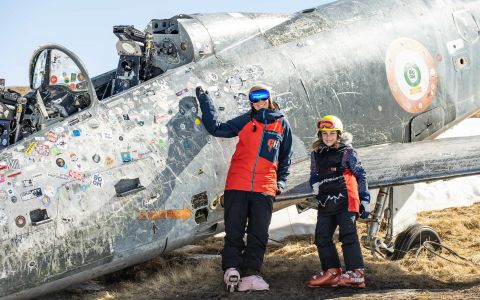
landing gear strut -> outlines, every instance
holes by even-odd
[[[398,235],[394,243],[393,240],[393,187],[382,187],[378,194],[376,204],[371,216],[367,221],[367,235],[361,238],[363,246],[371,250],[372,255],[375,257],[379,255],[395,260],[402,259],[407,252],[423,247],[427,247],[431,250],[439,252],[442,249],[440,245],[441,241],[439,236],[431,227],[424,225],[416,224],[409,227]],[[386,228],[386,234],[384,239],[377,236],[379,230],[382,225]]]

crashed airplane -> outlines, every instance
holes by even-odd
[[[308,182],[310,145],[315,137],[315,122],[321,115],[334,114],[345,120],[347,130],[353,133],[372,187],[381,189],[363,243],[374,251],[399,259],[402,252],[427,239],[440,241],[431,227],[417,225],[400,234],[394,242],[391,229],[392,198],[388,196],[391,186],[480,173],[480,137],[431,140],[437,135],[480,109],[480,89],[476,82],[479,72],[479,35],[480,1],[427,0],[351,1],[344,0],[301,11],[292,15],[243,13],[178,15],[170,19],[153,19],[143,32],[129,26],[114,26],[119,59],[117,68],[91,79],[80,58],[60,45],[46,45],[34,52],[30,67],[30,92],[22,96],[6,90],[1,91],[0,182],[0,299],[31,298],[141,262],[222,231],[222,196],[227,169],[235,146],[235,140],[211,137],[204,129],[194,91],[199,84],[209,90],[223,121],[249,110],[247,91],[253,84],[261,82],[272,87],[273,96],[292,126],[294,155],[286,193],[277,198],[276,209],[296,203],[299,210],[315,206]],[[389,226],[385,238],[377,236],[381,220]]]

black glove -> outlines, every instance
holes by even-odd
[[[370,203],[366,201],[361,201],[359,209],[360,218],[363,219],[367,219],[370,213],[369,212],[369,207]]]
[[[196,89],[196,96],[198,99],[200,95],[205,93],[208,93],[208,91],[206,92],[203,90],[202,86],[198,86]]]
[[[281,195],[284,191],[284,190],[283,186],[279,185],[277,185],[276,195]]]

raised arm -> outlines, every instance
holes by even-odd
[[[202,113],[202,121],[207,131],[212,135],[218,137],[230,138],[238,135],[238,133],[248,121],[248,118],[243,115],[235,118],[224,123],[218,121],[218,113],[216,109],[210,96],[206,90],[205,93],[201,87],[197,87],[196,92],[197,98],[199,102]]]

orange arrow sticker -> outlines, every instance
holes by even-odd
[[[189,208],[184,208],[180,210],[170,210],[148,211],[140,211],[138,219],[143,220],[148,220],[169,219],[183,219],[184,221],[188,219],[192,216],[192,212]]]

